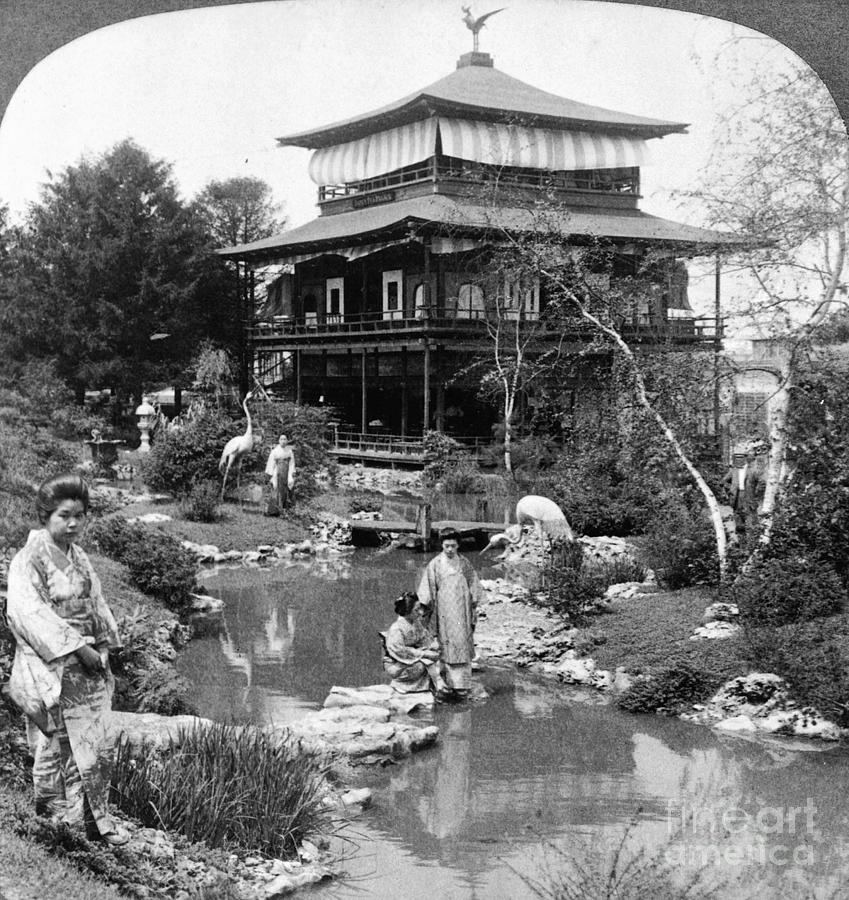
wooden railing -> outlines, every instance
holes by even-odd
[[[359,455],[372,454],[389,455],[423,459],[427,456],[423,437],[419,435],[399,435],[377,431],[369,432],[353,432],[336,427],[329,429],[328,436],[332,449],[341,455],[350,452]],[[475,458],[479,457],[485,449],[492,446],[492,438],[488,436],[457,436],[451,435],[452,439],[456,441]]]
[[[269,321],[256,322],[249,330],[249,337],[254,340],[265,341],[283,337],[301,337],[308,339],[338,336],[352,336],[385,332],[412,332],[424,335],[430,332],[450,330],[482,334],[488,313],[483,309],[440,310],[435,307],[419,307],[413,316],[402,310],[315,316],[287,317],[275,317]],[[625,338],[650,339],[674,338],[678,340],[711,341],[722,337],[722,323],[711,317],[693,318],[672,318],[665,321],[652,321],[647,316],[621,322],[619,328]],[[534,313],[523,320],[530,325],[538,326],[542,335],[562,335],[562,324],[541,322]],[[591,326],[570,326],[576,337],[592,333]]]

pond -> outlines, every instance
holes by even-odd
[[[431,898],[513,900],[535,896],[529,880],[545,871],[584,870],[603,865],[628,829],[628,847],[658,857],[683,880],[699,869],[706,884],[722,884],[715,897],[842,897],[849,872],[849,754],[840,746],[785,741],[751,742],[671,719],[623,714],[596,693],[542,682],[493,664],[480,674],[492,697],[472,707],[438,707],[435,714],[442,733],[438,745],[394,766],[358,770],[374,794],[374,805],[334,842],[349,876],[316,891],[324,898]],[[202,715],[225,721],[284,724],[319,706],[333,684],[354,686],[383,682],[378,632],[392,622],[391,598],[415,585],[424,557],[400,551],[360,550],[339,559],[260,569],[222,569],[206,578],[208,590],[228,601],[224,616],[195,638],[181,655],[180,668],[193,684],[193,699]],[[486,578],[501,574],[473,553],[468,556]]]

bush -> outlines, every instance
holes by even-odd
[[[680,661],[658,670],[653,676],[637,680],[617,698],[617,703],[621,708],[634,713],[654,712],[660,709],[674,712],[708,697],[718,685],[717,681],[707,673],[694,667],[688,662]]]
[[[448,493],[478,493],[484,491],[484,479],[476,462],[461,444],[449,436],[435,431],[429,431],[425,433],[423,444],[427,461],[423,471],[423,484],[432,488],[438,483],[442,485],[443,490]]]
[[[218,521],[220,517],[219,503],[220,495],[220,488],[217,482],[205,481],[193,484],[189,491],[188,496],[181,501],[181,510],[185,518],[191,521],[209,523]]]
[[[714,531],[705,513],[700,510],[693,512],[682,502],[669,501],[657,512],[646,533],[645,554],[648,564],[657,574],[658,580],[663,586],[673,590],[699,584],[716,584],[719,572]]]
[[[303,838],[322,828],[328,819],[323,801],[326,783],[318,758],[293,739],[270,734],[251,728],[215,724],[184,733],[181,743],[162,752],[149,745],[133,753],[126,741],[119,747],[113,779],[114,800],[119,807],[148,826],[178,831],[193,842],[204,841],[211,848],[238,849],[279,857],[294,857]]]
[[[98,547],[101,552],[126,566],[132,581],[140,590],[158,599],[171,609],[177,611],[184,609],[190,602],[190,595],[197,590],[196,577],[196,565],[194,556],[182,547],[177,539],[167,534],[127,521],[118,515],[92,521],[87,531],[88,539]]]
[[[543,572],[542,582],[546,597],[545,605],[560,615],[577,624],[585,620],[590,613],[596,609],[607,587],[599,576],[586,565],[581,545],[576,542],[566,541],[553,547]]]
[[[228,440],[245,430],[245,423],[222,416],[212,411],[206,411],[181,428],[173,431],[167,431],[156,438],[142,465],[142,475],[145,482],[152,490],[168,492],[177,495],[188,495],[195,484],[205,482],[222,483],[218,465],[222,451]],[[243,460],[243,467],[249,468],[256,458],[255,452]]]
[[[533,485],[533,492],[551,497],[564,510],[571,525],[579,534],[621,536],[641,533],[645,531],[656,512],[662,487],[658,478],[645,468],[620,465],[618,448],[603,446],[576,452],[564,452]]]
[[[768,559],[760,563],[748,574],[739,578],[732,590],[732,599],[739,607],[742,622],[750,629],[804,622],[833,615],[841,610],[846,599],[846,589],[841,579],[828,562],[818,559],[796,557],[785,559]]]
[[[753,663],[758,669],[775,673],[787,681],[790,693],[799,703],[814,707],[843,727],[849,727],[849,619],[844,615],[776,627],[746,628],[746,636]]]

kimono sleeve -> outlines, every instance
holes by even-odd
[[[468,560],[463,559],[463,571],[469,588],[471,603],[473,609],[477,607],[481,596],[481,588],[479,579],[477,573],[474,568]]]
[[[407,644],[401,631],[394,623],[386,633],[385,640],[386,650],[388,655],[393,659],[403,664],[409,664],[421,660],[422,654],[422,650],[418,649]]]
[[[432,611],[437,595],[438,589],[435,568],[435,558],[426,567],[422,575],[418,585],[417,594],[419,602],[424,606],[429,607]]]
[[[114,649],[122,645],[114,615],[103,597],[101,582],[86,555],[80,551],[89,575],[91,586],[90,594],[94,609],[94,632],[95,646],[99,649]]]
[[[42,597],[36,586],[39,576],[25,547],[13,560],[9,568],[7,610],[9,624],[16,639],[26,644],[45,662],[50,662],[70,654],[91,642],[57,614],[48,601]]]
[[[272,477],[276,471],[276,446],[270,451],[265,468],[265,474]]]

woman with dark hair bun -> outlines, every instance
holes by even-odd
[[[405,592],[394,601],[394,609],[398,617],[386,633],[381,633],[384,643],[384,669],[392,678],[391,686],[398,692],[405,693],[428,690],[432,686],[439,695],[446,687],[439,670],[439,649],[422,622],[422,610],[416,594],[412,592]]]
[[[35,506],[42,528],[31,531],[25,547],[11,561],[8,580],[7,618],[17,646],[7,692],[27,716],[27,737],[34,759],[33,772],[36,812],[72,824],[85,824],[88,835],[115,846],[127,843],[128,835],[114,824],[106,809],[114,754],[107,727],[114,683],[108,664],[108,651],[121,645],[115,620],[103,597],[99,581],[86,554],[76,546],[84,527],[89,504],[88,488],[81,477],[72,473],[49,478],[38,489]]]

